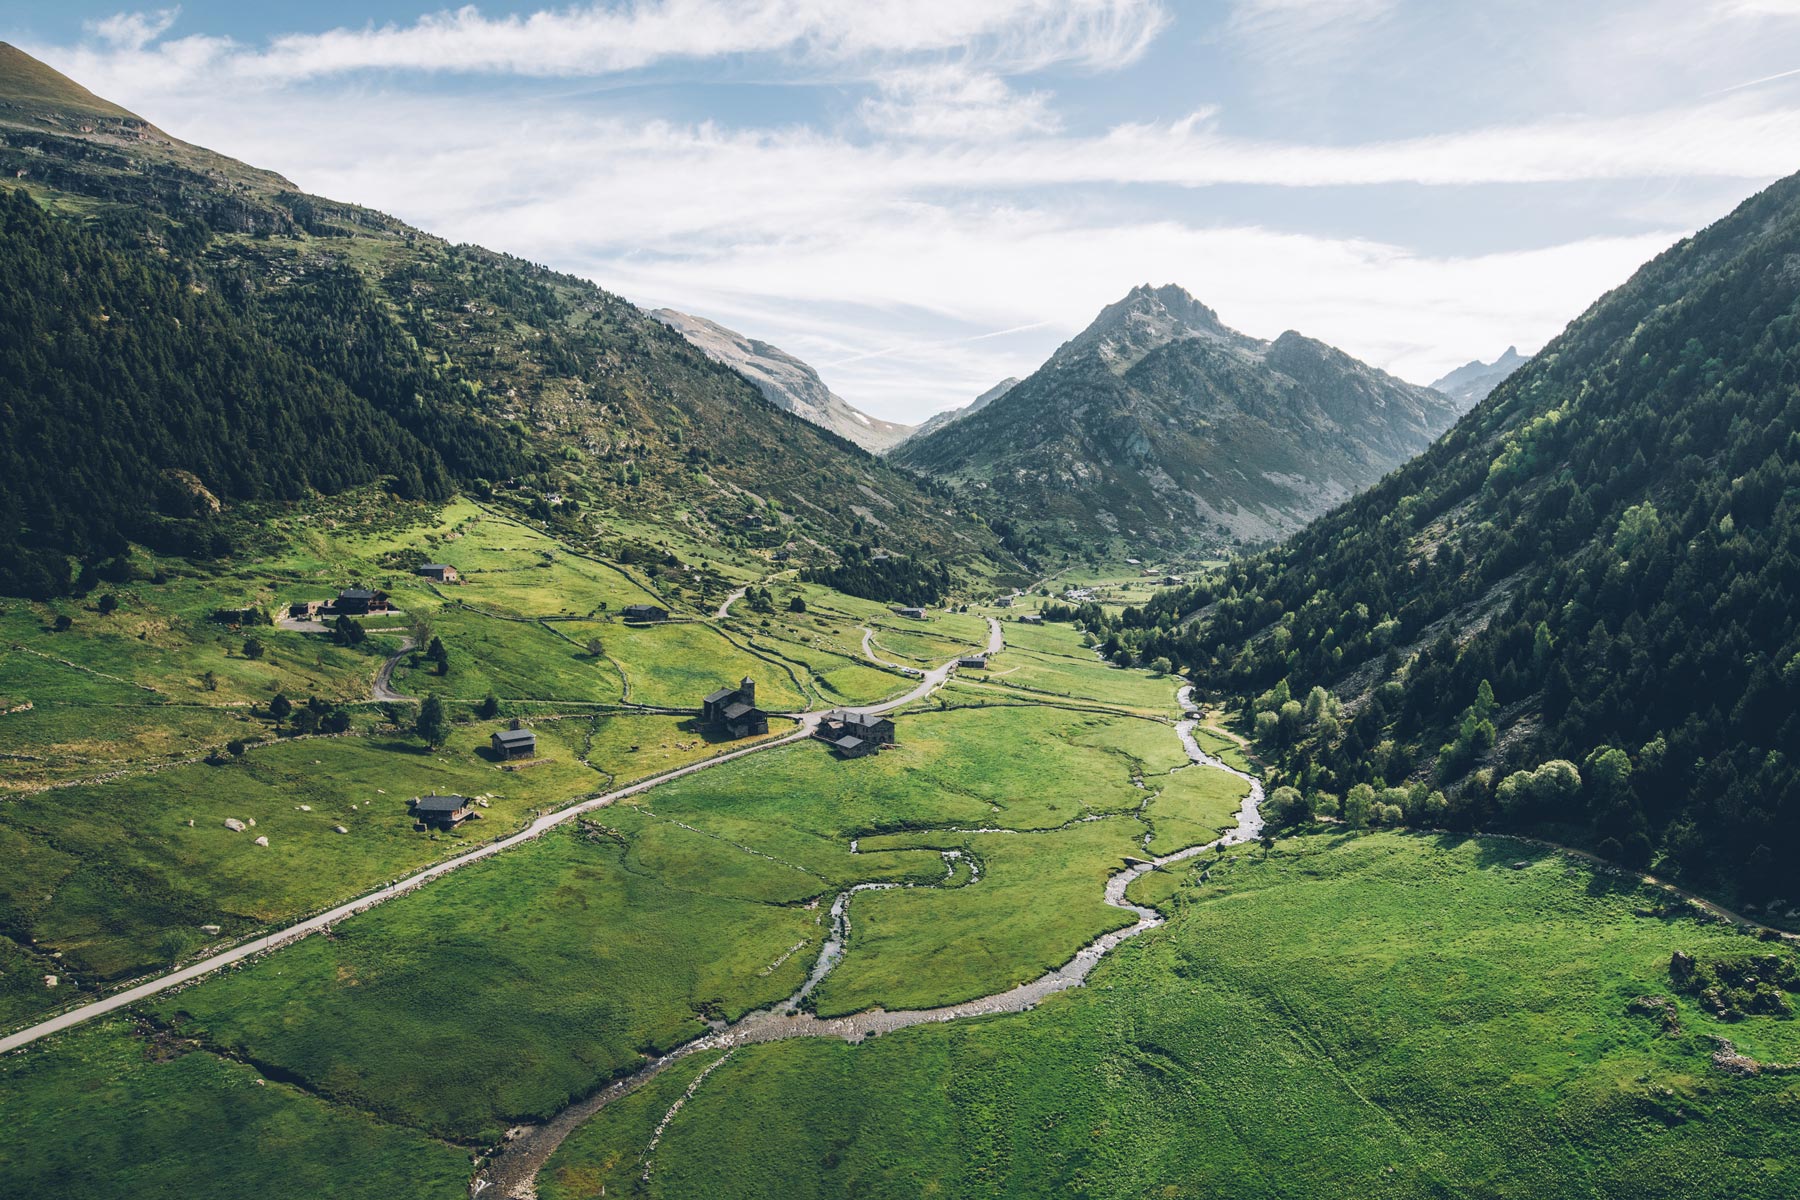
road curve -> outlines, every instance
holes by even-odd
[[[579,816],[673,781],[756,753],[806,740],[817,726],[824,712],[789,713],[800,727],[791,734],[668,771],[610,792],[594,796],[534,819],[526,828],[421,870],[405,878],[275,932],[245,942],[190,965],[82,1005],[0,1039],[2,1054],[205,976],[227,966],[293,942],[411,891],[449,872],[523,844]],[[949,679],[954,661],[926,672],[918,685],[903,695],[855,711],[874,714],[895,710],[928,694]],[[990,618],[990,647],[1002,640],[999,624]]]
[[[408,635],[403,638],[398,652],[384,660],[377,672],[373,687],[373,699],[378,702],[408,701],[415,699],[395,691],[391,686],[392,674],[401,658],[416,645],[412,636]]]

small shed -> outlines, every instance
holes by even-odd
[[[914,606],[895,607],[893,611],[898,615],[919,620],[926,620],[926,611],[922,608]]]
[[[473,812],[474,804],[471,799],[458,795],[441,795],[433,794],[414,798],[412,805],[414,815],[424,824],[452,827],[460,823]]]
[[[964,655],[958,659],[958,667],[971,669],[984,670],[988,667],[987,658],[983,655]]]
[[[1019,615],[1018,619],[1019,623],[1030,625],[1044,625],[1044,619],[1042,615],[1038,613],[1027,613]]]
[[[508,729],[491,734],[491,746],[504,759],[535,757],[536,753],[536,737],[534,732],[528,729]]]
[[[666,621],[669,615],[667,609],[651,604],[639,603],[625,606],[621,614],[626,621],[650,623]]]
[[[438,563],[429,563],[419,567],[416,571],[419,575],[437,582],[457,582],[460,578],[458,570],[451,565]]]

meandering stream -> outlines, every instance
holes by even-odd
[[[520,1129],[471,1181],[472,1196],[489,1192],[513,1200],[535,1197],[535,1176],[566,1137],[608,1104],[638,1089],[670,1066],[695,1054],[799,1037],[834,1037],[852,1043],[891,1031],[929,1023],[1027,1011],[1052,994],[1081,984],[1101,959],[1122,943],[1164,923],[1161,913],[1126,900],[1128,887],[1148,872],[1222,846],[1243,843],[1261,836],[1263,791],[1260,781],[1203,752],[1194,737],[1196,719],[1183,719],[1174,730],[1195,767],[1222,770],[1247,783],[1248,792],[1236,816],[1237,825],[1217,839],[1153,859],[1136,861],[1109,877],[1103,892],[1105,903],[1136,915],[1135,923],[1107,933],[1079,950],[1069,962],[1021,985],[985,997],[936,1008],[890,1012],[877,1009],[835,1018],[820,1018],[799,1007],[843,957],[849,929],[850,902],[856,892],[898,886],[894,884],[858,884],[838,894],[830,911],[830,933],[803,985],[789,1000],[713,1028],[559,1113],[543,1125]],[[1184,712],[1191,702],[1191,688],[1183,687],[1177,697]],[[955,860],[947,854],[948,880],[954,877]]]

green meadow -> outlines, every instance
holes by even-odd
[[[1303,838],[1146,878],[1175,921],[1124,946],[1079,989],[1052,997],[1030,1013],[908,1029],[853,1046],[820,1038],[740,1048],[706,1079],[650,1152],[646,1134],[692,1075],[662,1079],[573,1134],[539,1178],[545,1200],[611,1195],[781,1197],[980,1195],[1213,1196],[1786,1197],[1794,1193],[1800,1075],[1731,1076],[1711,1065],[1717,1036],[1762,1061],[1800,1062],[1800,1027],[1772,1016],[1720,1023],[1671,986],[1667,964],[1676,949],[1704,957],[1758,944],[1716,923],[1636,916],[1665,898],[1561,856],[1506,841],[1377,835]],[[1630,1007],[1642,995],[1671,998],[1680,1030]]]
[[[1179,758],[1169,726],[1107,715],[1008,706],[906,717],[900,750],[845,763],[815,741],[772,750],[646,792],[508,854],[470,867],[268,958],[153,1003],[152,1010],[203,1045],[256,1061],[343,1103],[443,1136],[486,1139],[515,1120],[542,1118],[618,1073],[703,1031],[702,1017],[731,1017],[793,994],[818,954],[832,896],[854,882],[925,885],[859,894],[846,982],[820,994],[821,1007],[930,1005],[965,998],[1065,961],[1085,942],[1128,916],[1098,901],[1106,873],[1134,851],[1145,829],[1132,815],[1149,793],[1135,780],[1169,770]],[[995,823],[996,817],[1042,831],[1019,835],[901,834],[850,841],[874,829]],[[1046,795],[1026,756],[995,752],[1000,746],[1048,757],[1069,777],[1085,781],[1080,795]],[[975,884],[965,869],[948,882],[942,849],[961,849],[983,865]],[[596,718],[595,746],[618,747],[616,728],[641,718]],[[444,1011],[458,1014],[457,1052],[446,1055],[438,1026]],[[567,743],[588,723],[572,717],[554,724]],[[1090,823],[1071,820],[1102,809],[1119,815]]]
[[[795,992],[824,937],[824,909],[798,903],[823,885],[805,873],[622,808],[463,870],[260,962],[153,1003],[152,1009],[185,1036],[268,1065],[335,1100],[435,1134],[489,1141],[516,1120],[546,1117],[619,1072],[704,1031],[703,1017],[732,1017]]]
[[[52,1043],[0,1061],[0,1117],[7,1129],[7,1192],[43,1200],[86,1200],[101,1196],[129,1196],[142,1200],[237,1200],[249,1196],[362,1200],[465,1195],[470,1152],[317,1097],[288,1084],[264,1079],[255,1067],[215,1056],[128,1019],[112,1018],[57,1036]]]
[[[579,641],[599,636],[609,657],[618,663],[629,682],[627,697],[632,703],[662,707],[698,708],[705,695],[748,676],[756,680],[758,705],[771,712],[797,711],[808,707],[808,699],[797,679],[801,674],[789,666],[768,660],[740,647],[711,624],[702,622],[672,622],[659,624],[598,626],[575,622],[567,632]]]
[[[504,721],[457,725],[447,746],[429,753],[417,739],[392,733],[294,739],[261,746],[224,765],[193,764],[94,784],[23,794],[0,809],[0,841],[12,866],[0,876],[0,907],[6,926],[63,955],[62,974],[90,983],[167,965],[218,938],[238,937],[298,917],[517,828],[541,811],[722,752],[676,717],[598,713],[536,722],[542,762],[503,771],[488,751],[488,738]],[[450,832],[417,832],[406,801],[433,790],[486,797],[478,817]],[[227,818],[256,824],[239,833],[225,827]],[[201,931],[207,923],[223,927],[217,936]]]

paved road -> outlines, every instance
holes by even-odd
[[[716,612],[714,616],[718,619],[728,618],[731,605],[746,595],[747,587],[734,590],[725,597]]]
[[[754,754],[809,738],[823,716],[823,711],[791,714],[800,726],[794,733],[666,772],[620,789],[592,797],[535,819],[525,829],[424,869],[408,877],[268,935],[248,941],[196,963],[88,1003],[0,1039],[0,1053],[6,1053],[76,1025],[117,1010],[256,955],[295,941],[417,888],[456,869],[526,843],[579,816],[684,777]],[[875,714],[895,710],[930,693],[950,678],[954,661],[926,672],[917,686],[903,695],[856,711]],[[990,619],[989,652],[997,651],[1003,638],[999,623]]]
[[[378,701],[407,701],[414,698],[397,692],[391,686],[392,673],[401,659],[415,644],[411,635],[404,636],[399,651],[385,660],[378,670],[373,687],[373,700]]]

